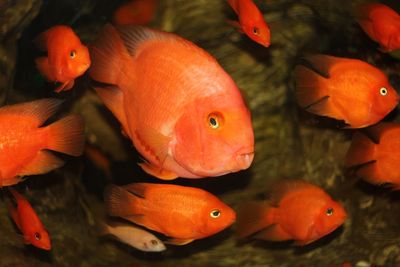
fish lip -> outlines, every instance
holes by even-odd
[[[243,170],[248,168],[250,167],[252,162],[253,162],[254,157],[254,153],[255,154],[253,149],[242,149],[237,152],[236,152],[234,157],[238,168],[239,170]]]

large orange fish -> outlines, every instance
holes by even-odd
[[[57,121],[45,127],[41,127],[44,123],[58,108],[62,101],[55,99],[43,99],[35,101],[5,106],[0,108],[0,186],[8,186],[16,184],[23,180],[23,176],[29,175],[44,174],[63,165],[63,161],[47,150],[52,150],[74,156],[78,156],[82,154],[83,150],[84,137],[83,128],[83,119],[78,115],[71,115]]]
[[[356,59],[342,58],[324,55],[311,55],[304,58],[310,64],[310,68],[299,64],[295,69],[296,83],[296,95],[298,104],[310,112],[321,116],[325,116],[344,121],[348,128],[360,128],[369,126],[378,122],[398,105],[399,97],[397,93],[389,83],[387,76],[381,71],[375,67],[365,62]]]
[[[272,241],[276,241],[295,240],[297,245],[306,245],[330,233],[343,224],[347,215],[342,205],[335,201],[323,190],[319,187],[302,180],[286,180],[279,181],[271,187],[270,201],[244,203],[239,207],[237,223],[237,237],[242,238],[252,235],[254,238]]]
[[[366,3],[360,5],[356,7],[356,19],[359,24],[367,35],[373,40],[380,44],[382,50],[389,52],[395,50],[400,49],[400,15],[396,11],[385,5],[380,3]]]
[[[29,202],[20,194],[16,190],[10,189],[9,190],[15,199],[17,205],[16,209],[11,203],[9,206],[9,211],[12,218],[18,228],[23,234],[24,240],[26,244],[30,244],[41,249],[47,250],[51,250],[51,243],[49,235],[36,213],[33,209]]]
[[[132,0],[125,3],[118,8],[114,13],[113,18],[113,22],[117,25],[146,25],[151,22],[155,14],[157,8],[158,0]]]
[[[254,3],[253,0],[228,0],[229,4],[238,16],[239,21],[237,27],[242,31],[251,39],[256,42],[266,47],[270,47],[270,30],[262,14],[258,8]]]
[[[167,243],[177,245],[184,245],[196,239],[204,238],[215,234],[229,226],[235,221],[235,212],[228,206],[222,202],[215,196],[208,192],[197,188],[166,184],[136,183],[121,187],[112,185],[105,189],[105,200],[107,207],[108,214],[112,216],[118,216],[150,229],[161,233],[172,238]]]
[[[400,123],[380,123],[372,127],[366,129],[365,133],[361,132],[356,132],[353,136],[351,145],[347,153],[345,162],[347,167],[356,167],[355,174],[368,182],[376,185],[389,184],[396,190],[400,190],[400,174],[399,170],[400,162]]]
[[[236,85],[229,75],[225,72],[213,57],[192,43],[174,34],[154,30],[137,26],[126,26],[114,27],[108,24],[98,39],[91,48],[92,64],[89,73],[94,80],[103,83],[103,87],[97,86],[96,90],[105,104],[119,120],[124,131],[147,162],[140,165],[146,172],[163,179],[173,179],[177,177],[196,178],[221,175],[245,169],[249,167],[253,159],[254,151],[254,138],[250,114]]]
[[[57,25],[40,34],[35,40],[35,43],[40,50],[47,51],[47,57],[41,57],[36,59],[36,64],[41,74],[45,76],[47,80],[62,83],[54,92],[60,92],[65,90],[69,90],[73,87],[75,79],[83,74],[90,67],[90,59],[88,50],[86,46],[82,44],[79,38],[70,27],[62,25]]]

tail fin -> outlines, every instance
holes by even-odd
[[[114,185],[110,185],[105,188],[104,194],[104,198],[108,215],[113,216],[126,218],[135,215],[140,214],[139,209],[139,204],[140,199],[135,195],[129,192],[125,189],[121,187]]]
[[[245,203],[238,207],[238,213],[236,225],[236,234],[237,238],[241,239],[260,231],[264,229],[274,223],[274,207],[272,207],[270,202],[260,202],[254,201],[252,202]]]
[[[114,27],[110,25],[106,25],[104,29],[97,39],[94,44],[89,47],[90,55],[92,62],[89,72],[90,76],[95,80],[99,82],[110,84],[117,84],[122,67],[123,55],[127,53],[124,45],[122,40],[117,31]]]
[[[367,136],[360,132],[356,132],[353,136],[352,140],[351,145],[347,153],[345,160],[345,165],[348,167],[352,167],[364,164],[371,162],[375,160],[375,152],[376,144]]]
[[[78,156],[82,155],[84,147],[84,123],[83,118],[79,115],[71,115],[66,117],[65,117],[46,127],[49,133],[48,143],[47,147],[48,149],[67,154],[73,156]]]
[[[324,78],[312,70],[302,65],[298,65],[295,69],[296,87],[296,96],[298,104],[303,108],[307,108],[314,104],[318,103],[320,101],[325,97],[330,96],[324,85]]]

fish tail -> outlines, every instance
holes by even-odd
[[[132,194],[123,188],[112,184],[105,188],[104,195],[104,199],[106,206],[106,208],[108,215],[118,217],[127,217],[132,216],[136,214],[140,214],[139,210],[140,204],[140,199],[136,195]]]
[[[298,65],[295,69],[296,87],[296,96],[298,104],[303,108],[307,108],[319,102],[320,100],[329,95],[325,85],[325,80],[322,76],[310,69],[302,65]]]
[[[356,132],[353,136],[351,144],[346,156],[345,161],[345,166],[350,167],[361,165],[375,160],[375,149],[376,145],[369,137],[365,135],[360,132]]]
[[[89,46],[90,56],[92,63],[89,72],[90,76],[95,80],[99,82],[116,85],[118,83],[120,72],[121,74],[123,59],[124,52],[127,53],[122,40],[117,31],[113,26],[107,25],[93,45]]]
[[[59,152],[67,154],[73,156],[78,156],[82,155],[84,147],[84,123],[83,118],[79,115],[71,115],[66,117],[65,117],[46,127],[47,132],[48,130],[49,136],[47,146],[48,149]]]
[[[274,216],[276,208],[273,207],[270,202],[263,201],[253,201],[242,204],[238,208],[238,212],[236,226],[236,234],[237,238],[241,239],[251,235],[262,230],[270,225],[274,224]]]

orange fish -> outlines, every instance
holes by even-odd
[[[400,190],[400,174],[399,170],[400,162],[400,123],[380,123],[375,126],[366,129],[365,133],[360,132],[356,132],[353,136],[351,145],[347,153],[345,162],[347,167],[356,167],[356,175],[368,182],[376,185],[389,184],[396,190]]]
[[[345,211],[341,204],[335,201],[325,192],[321,188],[317,186],[302,180],[286,180],[284,181],[279,181],[271,187],[270,201],[245,203],[239,207],[237,223],[237,237],[242,238],[252,235],[258,239],[273,241],[295,240],[297,245],[306,245],[330,233],[343,224],[347,216]]]
[[[114,24],[119,25],[145,25],[151,22],[155,14],[157,8],[158,0],[132,0],[124,4],[119,7],[114,13],[113,20]]]
[[[357,6],[356,11],[356,19],[359,24],[367,35],[373,40],[380,44],[382,50],[389,52],[395,50],[400,49],[400,15],[396,11],[385,5],[380,3],[365,3]]]
[[[36,59],[36,64],[41,74],[45,76],[47,80],[62,83],[54,92],[60,92],[65,90],[69,90],[73,87],[75,79],[85,73],[85,71],[90,67],[90,59],[88,50],[86,46],[82,44],[79,38],[70,27],[62,25],[57,25],[42,33],[34,40],[38,48],[48,53],[47,57],[41,57]]]
[[[312,55],[304,58],[311,66],[310,68],[305,66],[299,65],[295,67],[296,85],[296,95],[298,103],[301,107],[312,113],[322,116],[330,117],[338,120],[342,120],[348,125],[347,128],[362,128],[376,123],[383,119],[387,114],[395,108],[399,100],[398,94],[389,83],[387,76],[381,71],[373,66],[365,62],[356,59],[342,58],[324,55]]]
[[[9,190],[15,199],[17,205],[16,209],[11,203],[9,206],[9,211],[12,218],[15,223],[19,229],[23,233],[25,244],[31,244],[36,247],[45,250],[51,250],[51,244],[49,235],[36,213],[33,209],[29,202],[20,194],[16,190],[10,189]]]
[[[32,175],[43,174],[62,166],[64,162],[47,150],[52,150],[74,156],[78,156],[82,154],[83,150],[84,136],[83,130],[84,126],[82,118],[78,115],[70,115],[47,126],[40,127],[56,110],[63,101],[55,99],[42,99],[35,101],[5,106],[0,108],[0,186],[8,186],[16,184],[22,181],[24,175]]]
[[[270,30],[262,14],[258,8],[252,0],[228,0],[229,4],[238,16],[239,22],[234,22],[235,25],[249,37],[249,38],[263,46],[268,47],[270,46]]]
[[[106,188],[105,193],[105,201],[109,215],[121,217],[125,219],[170,237],[173,238],[166,243],[177,245],[183,245],[189,243],[194,240],[204,238],[215,234],[231,225],[235,220],[235,212],[228,206],[222,202],[215,196],[208,192],[197,188],[166,184],[135,183],[121,187],[113,185]]]
[[[105,175],[108,178],[112,177],[111,165],[110,161],[107,157],[100,149],[90,145],[86,144],[84,152],[85,152],[85,156],[95,165],[95,167],[102,171]]]
[[[93,79],[104,84],[95,88],[105,104],[119,120],[125,133],[132,140],[134,145],[147,162],[139,165],[148,173],[162,179],[175,179],[176,177],[197,178],[216,176],[245,169],[250,166],[254,155],[254,138],[250,114],[235,83],[211,55],[192,43],[174,34],[154,30],[138,26],[126,26],[114,27],[108,24],[99,38],[91,48],[91,54],[93,62],[89,72]]]

